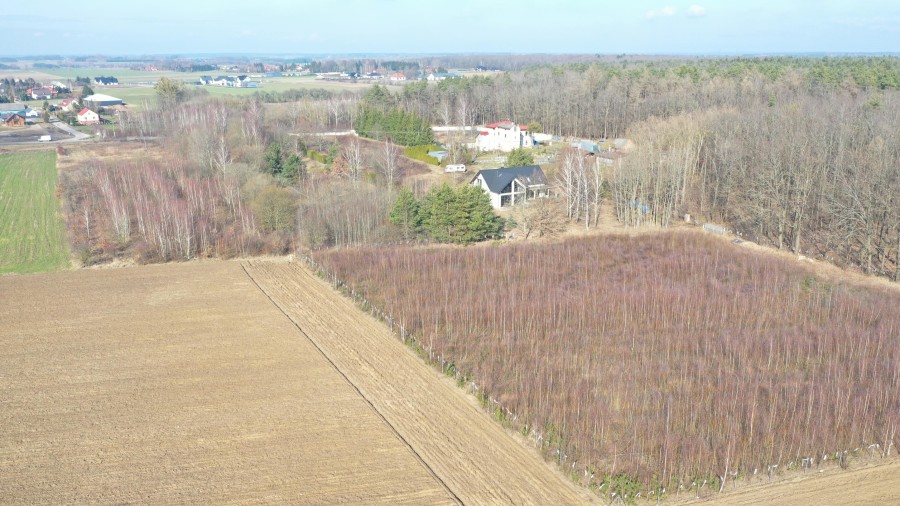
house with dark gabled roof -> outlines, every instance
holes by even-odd
[[[0,121],[4,126],[11,127],[22,127],[26,126],[26,122],[25,118],[21,115],[17,113],[1,114],[0,117]]]
[[[114,86],[119,84],[118,79],[114,77],[104,77],[95,77],[93,81],[95,85],[104,86]]]
[[[11,127],[22,127],[26,126],[26,122],[25,118],[21,115],[17,113],[9,113],[0,115],[0,121],[4,126]]]
[[[550,187],[546,177],[539,165],[508,167],[480,170],[472,180],[470,184],[480,187],[489,195],[492,206],[496,209],[506,208],[526,201],[531,198],[546,197],[550,195]]]
[[[57,93],[55,89],[51,86],[47,86],[45,87],[38,87],[32,88],[27,91],[30,96],[32,100],[44,100],[51,99]]]

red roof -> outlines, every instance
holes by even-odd
[[[79,111],[78,115],[82,115],[86,113],[88,111],[90,111],[90,109],[86,107]]]
[[[502,120],[504,121],[497,122],[490,124],[486,125],[487,128],[495,129],[501,126],[510,126],[514,124],[511,120]],[[520,130],[526,130],[528,129],[527,125],[519,125]]]

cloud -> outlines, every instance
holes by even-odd
[[[646,13],[646,18],[651,19],[657,17],[671,17],[675,15],[677,11],[675,7],[667,6],[660,9],[651,10]]]
[[[706,9],[702,6],[696,4],[692,4],[688,9],[688,15],[692,17],[700,17],[706,15]]]

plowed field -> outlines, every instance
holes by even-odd
[[[412,447],[458,498],[465,504],[576,504],[589,500],[587,494],[555,472],[537,455],[512,438],[455,385],[435,371],[427,367],[391,333],[385,325],[364,314],[325,283],[295,263],[251,262],[245,268],[262,289],[347,377]]]
[[[254,262],[245,268],[238,262],[206,262],[0,277],[0,503],[196,503],[257,502],[385,504],[576,504],[590,499],[497,425],[466,395],[404,348],[383,325],[360,312],[333,290],[295,264]]]
[[[690,504],[714,506],[752,506],[757,505],[776,506],[838,504],[846,506],[890,505],[900,504],[900,462],[895,459],[882,462],[877,465],[848,471],[833,468],[821,473],[809,473],[799,474],[774,483],[759,483],[722,494],[713,494],[704,499],[686,502]]]
[[[0,277],[0,504],[157,503],[288,502],[298,504],[369,503],[398,504],[453,504],[452,496],[393,430],[276,307],[256,288],[237,262],[213,262],[21,276]]]

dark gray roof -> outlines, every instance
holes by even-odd
[[[503,189],[510,185],[513,180],[518,179],[527,186],[534,186],[547,185],[547,179],[540,166],[536,165],[480,170],[473,179],[473,182],[481,174],[489,190],[493,193],[501,193]]]

